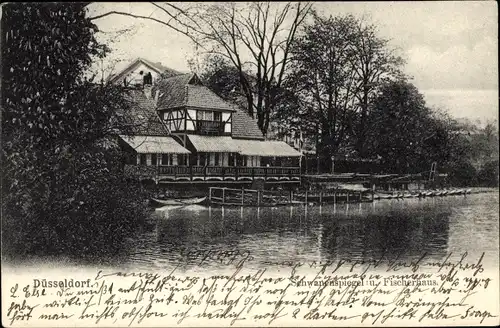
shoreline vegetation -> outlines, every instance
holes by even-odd
[[[123,171],[124,154],[114,140],[116,136],[131,131],[130,103],[123,87],[99,81],[101,75],[88,76],[93,63],[102,61],[111,50],[110,45],[99,43],[96,37],[99,30],[93,19],[88,16],[87,3],[9,3],[2,7],[0,46],[2,53],[1,81],[2,135],[1,209],[2,217],[2,256],[9,254],[20,257],[30,253],[45,256],[69,255],[91,260],[97,251],[112,255],[120,250],[121,242],[130,236],[147,218],[151,211],[146,202],[152,195],[139,182],[127,180]],[[378,157],[387,171],[414,173],[426,171],[435,160],[450,177],[450,185],[498,185],[498,130],[492,123],[483,129],[457,123],[448,117],[442,117],[426,106],[423,97],[401,72],[399,58],[385,57],[387,43],[376,36],[374,54],[356,53],[356,46],[345,43],[352,37],[361,39],[376,34],[375,26],[366,26],[363,35],[339,35],[336,29],[353,33],[352,26],[361,22],[353,17],[324,18],[313,12],[314,22],[302,31],[297,25],[297,39],[287,46],[299,61],[291,63],[280,85],[272,85],[275,77],[266,76],[265,90],[250,90],[254,80],[263,78],[227,66],[227,62],[209,59],[201,77],[209,88],[229,102],[236,93],[235,104],[258,93],[259,98],[256,118],[263,133],[267,133],[273,124],[282,125],[294,133],[303,128],[305,138],[315,146],[322,169],[330,170],[333,156],[337,154]],[[389,61],[381,74],[388,77],[366,86],[364,95],[354,95],[363,99],[362,108],[353,108],[346,104],[332,103],[323,111],[321,98],[332,98],[333,93],[321,95],[319,103],[313,101],[305,106],[297,106],[305,99],[312,99],[310,84],[323,84],[323,89],[342,95],[359,81],[348,80],[355,72],[347,73],[338,84],[330,85],[326,76],[316,76],[317,65],[327,66],[318,55],[327,53],[320,47],[327,44],[330,53],[338,43],[348,50],[327,73],[335,76],[347,69],[350,55],[378,56]],[[321,40],[321,44],[313,43],[319,59],[307,49],[309,41]],[[305,90],[306,94],[294,93],[295,88]],[[245,92],[241,90],[242,82],[247,82]],[[281,110],[271,116],[272,108]]]

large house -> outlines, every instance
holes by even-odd
[[[269,181],[300,181],[299,161],[301,154],[285,142],[265,140],[254,119],[243,110],[225,101],[203,85],[196,74],[183,74],[143,59],[137,59],[123,71],[111,77],[109,81],[127,86],[135,122],[133,132],[120,137],[122,146],[129,154],[127,169],[134,174],[157,182],[170,181],[251,181],[257,179]]]

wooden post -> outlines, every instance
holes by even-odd
[[[242,188],[241,197],[242,198],[241,200],[241,204],[243,207],[244,203],[244,188]]]
[[[374,200],[375,186],[375,184],[372,184],[371,199],[372,203]]]
[[[349,203],[349,191],[346,192],[347,198],[346,202]]]
[[[293,192],[294,191],[290,190],[289,197],[289,202],[291,203],[292,202]]]
[[[209,190],[209,200],[211,204],[212,196],[212,187],[210,187]]]
[[[260,207],[260,201],[261,193],[259,189],[257,192],[257,206]]]
[[[226,187],[222,188],[222,204],[226,203],[225,202],[225,188]]]
[[[320,196],[320,201],[319,202],[321,206],[322,204],[322,191],[320,191],[320,195],[319,198]]]
[[[307,207],[308,204],[308,192],[306,189],[305,194],[305,201]]]
[[[334,205],[336,202],[336,191],[334,191]]]
[[[362,192],[360,192],[359,195],[359,202],[362,202]]]

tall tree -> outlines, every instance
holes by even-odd
[[[397,79],[401,77],[400,67],[403,61],[393,53],[389,46],[388,41],[379,37],[374,25],[366,25],[365,21],[352,16],[322,17],[314,12],[312,22],[304,27],[304,33],[296,39],[291,49],[291,62],[286,87],[299,97],[303,108],[300,116],[304,119],[303,132],[312,130],[308,138],[315,138],[318,153],[326,167],[330,167],[329,160],[339,154],[365,157],[369,155],[366,149],[366,140],[370,127],[368,117],[372,103],[384,82]],[[288,115],[284,112],[281,117]]]
[[[288,62],[290,48],[297,31],[309,12],[311,5],[299,3],[273,4],[269,2],[256,2],[244,6],[235,3],[220,5],[214,5],[208,8],[204,16],[203,22],[207,29],[196,29],[200,42],[209,48],[209,52],[223,57],[230,61],[238,71],[241,88],[247,100],[247,110],[252,117],[256,115],[259,128],[265,135],[269,129],[270,117],[277,103],[277,94],[283,83]],[[246,73],[251,70],[252,76]]]
[[[98,236],[109,234],[108,240],[119,240],[119,234],[114,233],[122,224],[124,229],[141,215],[142,207],[136,202],[139,195],[133,186],[125,187],[126,183],[121,173],[120,154],[104,147],[109,137],[126,127],[129,122],[125,114],[128,104],[122,96],[121,90],[113,86],[97,85],[84,79],[84,72],[94,59],[104,55],[106,48],[95,41],[96,26],[86,17],[83,3],[65,3],[14,3],[3,6],[1,27],[2,77],[2,189],[2,213],[3,240],[17,251],[33,251],[44,245],[42,252],[73,250],[85,251],[98,246]]]
[[[335,17],[324,18],[314,13],[314,22],[305,28],[304,35],[297,39],[291,51],[293,60],[290,66],[290,73],[287,86],[295,94],[299,97],[305,111],[301,116],[303,120],[304,131],[310,130],[310,138],[317,134],[317,152],[324,158],[324,162],[328,162],[342,147],[347,145],[348,137],[355,109],[358,84],[354,67],[351,60],[354,49],[352,45],[357,35],[354,27],[357,22],[353,16]],[[306,129],[307,126],[313,129]]]
[[[447,143],[447,129],[435,119],[432,110],[426,106],[423,96],[414,85],[405,80],[387,82],[380,88],[380,93],[374,100],[372,110],[368,117],[369,123],[369,131],[366,135],[366,142],[369,155],[380,158],[383,167],[390,173],[420,173],[429,170],[432,162],[440,158],[444,160],[445,156],[440,145]]]
[[[366,152],[365,147],[365,141],[367,132],[367,118],[369,113],[370,105],[377,93],[381,84],[389,79],[398,79],[402,78],[402,73],[400,69],[404,62],[402,58],[394,53],[396,51],[389,46],[389,40],[380,37],[376,26],[372,24],[367,24],[362,18],[353,23],[357,33],[355,38],[353,38],[353,49],[351,59],[352,64],[358,80],[358,92],[355,94],[358,101],[358,118],[353,131],[355,135],[356,143],[355,147],[360,157],[364,157]]]

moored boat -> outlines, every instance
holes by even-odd
[[[151,198],[151,202],[156,205],[163,206],[172,205],[170,206],[186,205],[190,205],[199,204],[203,203],[206,199],[208,197],[197,197],[195,198],[179,198],[163,199]]]

